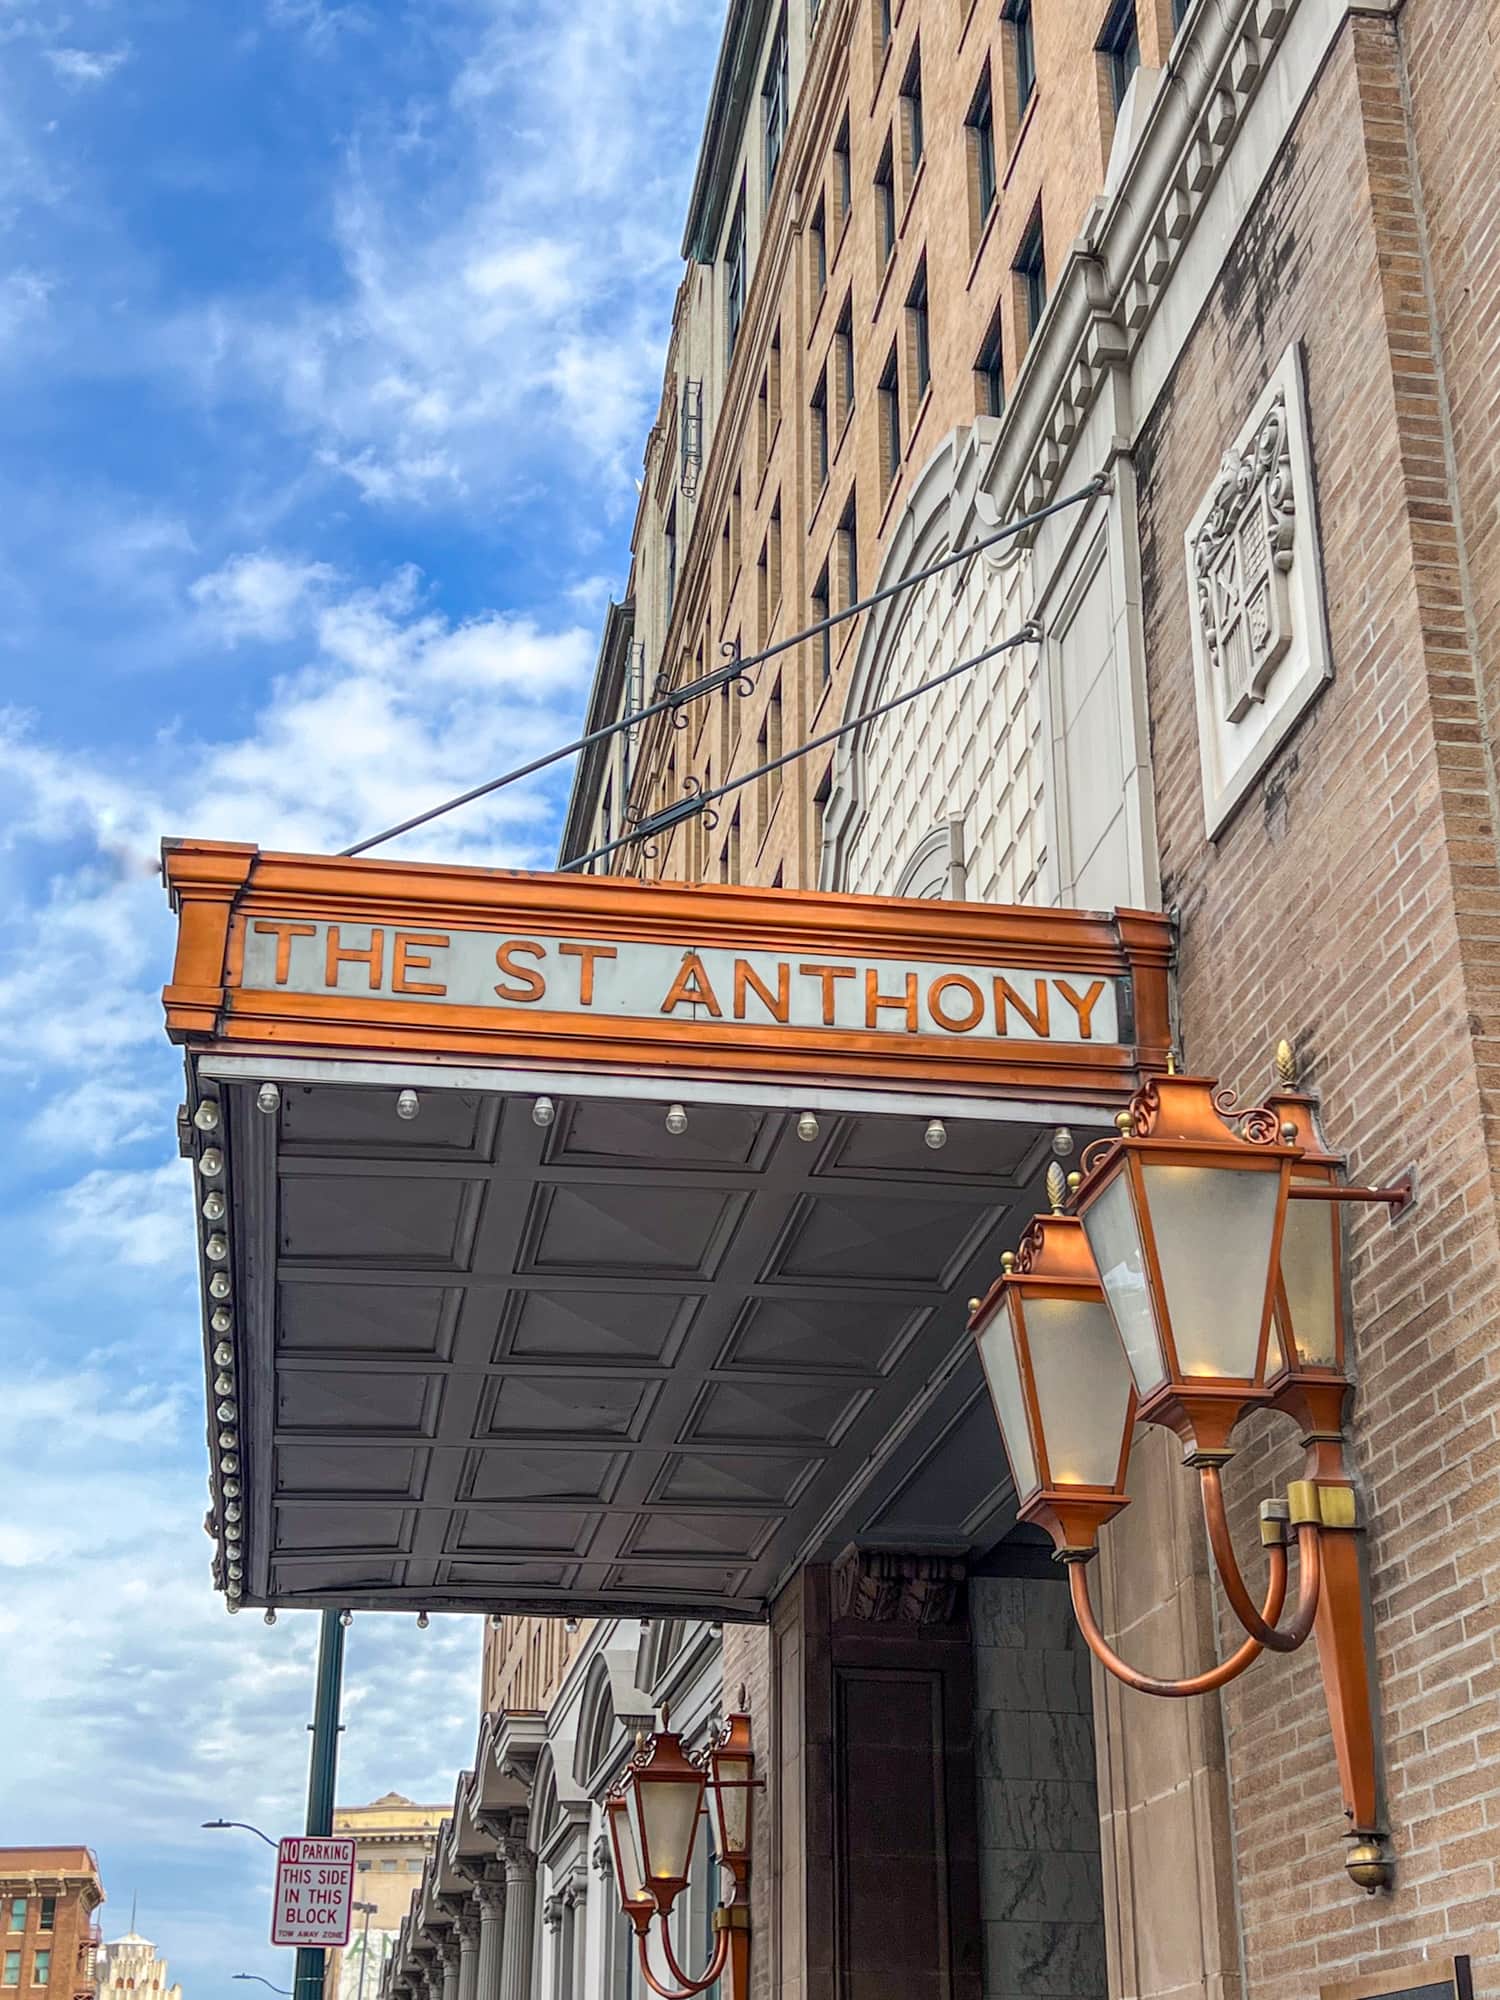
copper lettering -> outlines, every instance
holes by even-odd
[[[1047,980],[1040,978],[1035,981],[1035,1005],[1030,1007],[1008,980],[998,977],[995,981],[995,1007],[997,1022],[997,1033],[1003,1037],[1009,1033],[1008,1007],[1013,1006],[1030,1026],[1037,1037],[1047,1039],[1050,1035],[1050,999]]]
[[[1105,990],[1107,982],[1101,978],[1094,982],[1082,996],[1067,982],[1059,979],[1055,982],[1060,993],[1073,1006],[1078,1016],[1080,1040],[1092,1040],[1092,1016],[1094,1009]]]
[[[661,1012],[666,1015],[684,1003],[703,1006],[714,1019],[722,1019],[722,1011],[705,968],[697,952],[685,952],[681,968],[661,1006]]]
[[[895,1010],[905,1012],[907,1032],[916,1033],[918,1028],[918,977],[914,972],[906,974],[904,994],[900,996],[880,995],[878,988],[880,975],[876,968],[870,966],[865,973],[865,1026],[874,1030],[878,1025],[878,1015],[883,1010]]]
[[[295,937],[315,937],[317,926],[290,922],[265,920],[255,922],[252,927],[255,934],[275,936],[277,940],[275,960],[275,985],[282,986],[288,982],[290,971],[291,940]]]
[[[927,1004],[930,1013],[940,1026],[952,1032],[963,1033],[973,1029],[980,1021],[984,1012],[984,997],[977,983],[963,975],[953,974],[943,976],[933,981],[928,991]],[[957,1019],[944,1010],[944,997],[950,989],[960,989],[966,997],[968,1005],[962,1017]]]
[[[800,975],[815,978],[820,981],[822,993],[822,1022],[825,1027],[835,1026],[835,982],[840,979],[852,979],[857,976],[854,968],[813,963],[800,965],[798,969]]]
[[[579,961],[579,999],[581,1007],[592,1007],[595,995],[595,964],[597,960],[618,958],[618,950],[614,947],[584,942],[563,942],[558,945],[559,954],[566,957],[576,957]]]
[[[392,989],[398,993],[444,997],[448,991],[446,983],[416,981],[409,976],[413,970],[426,971],[432,970],[431,950],[448,948],[450,941],[448,934],[398,931],[393,936]]]
[[[367,949],[342,946],[340,926],[331,924],[328,929],[325,965],[325,983],[330,987],[338,989],[340,966],[345,963],[359,963],[367,966],[369,990],[375,991],[380,988],[384,956],[384,929],[377,926],[370,927],[370,943]]]
[[[497,984],[493,991],[503,1000],[519,1003],[531,1003],[544,998],[546,991],[546,979],[537,969],[515,962],[518,953],[534,958],[539,962],[545,960],[545,946],[530,940],[508,940],[496,950],[496,962],[498,969],[520,983],[518,988]]]
[[[745,1020],[747,993],[752,989],[774,1020],[783,1024],[788,1023],[790,1007],[790,964],[783,962],[777,964],[777,987],[774,994],[746,960],[736,959],[734,965],[734,1019]]]

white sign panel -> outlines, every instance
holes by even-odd
[[[271,1939],[272,1945],[343,1947],[349,1942],[355,1875],[355,1842],[351,1837],[286,1837],[279,1842]]]
[[[497,1010],[520,1016],[529,1011],[647,1020],[704,1021],[755,1028],[777,1025],[832,1033],[1111,1044],[1121,1039],[1116,980],[1082,973],[1067,978],[1032,968],[828,955],[638,941],[570,938],[254,917],[246,925],[240,985],[247,990]]]

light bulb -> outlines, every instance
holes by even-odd
[[[503,1614],[491,1613],[489,1620],[490,1629],[498,1631],[503,1627]]]
[[[219,1421],[224,1424],[230,1424],[235,1422],[237,1418],[237,1406],[231,1401],[226,1400],[220,1403],[217,1410],[217,1416]]]
[[[221,1450],[232,1452],[236,1450],[238,1445],[238,1439],[234,1432],[226,1431],[221,1431],[219,1435],[219,1443]]]
[[[226,1237],[221,1233],[215,1232],[206,1239],[204,1247],[206,1255],[211,1262],[226,1262],[229,1247]]]
[[[238,1473],[239,1467],[239,1458],[232,1451],[220,1458],[220,1471],[228,1477]]]
[[[239,1581],[231,1579],[226,1586],[226,1595],[230,1601],[230,1610],[238,1610],[237,1600],[242,1596],[242,1586]]]
[[[346,1608],[340,1612],[339,1619],[340,1625],[346,1629],[353,1623],[353,1612]]]
[[[226,1308],[218,1307],[211,1313],[210,1324],[213,1333],[222,1335],[232,1332],[233,1322],[232,1314]]]
[[[817,1117],[812,1112],[804,1112],[798,1119],[796,1130],[798,1138],[806,1143],[814,1141],[819,1137],[820,1129]]]
[[[418,1629],[425,1630],[428,1628],[430,1621],[428,1612],[424,1609],[418,1612],[416,1621]]]
[[[237,1499],[242,1489],[237,1479],[225,1479],[223,1486],[223,1492],[226,1499]]]
[[[406,1087],[398,1094],[395,1107],[398,1118],[408,1122],[416,1119],[420,1110],[420,1101],[416,1091]]]
[[[239,1611],[240,1607],[237,1602],[231,1600],[226,1602],[226,1611],[232,1615]]]
[[[269,1627],[274,1627],[277,1621],[277,1615],[274,1608],[268,1608],[264,1615],[264,1624]]]
[[[569,1635],[576,1634],[579,1626],[579,1621],[576,1617],[565,1618],[565,1630]]]
[[[221,1374],[214,1380],[214,1393],[223,1396],[232,1395],[234,1388],[233,1378],[226,1374]]]
[[[213,1351],[213,1359],[216,1366],[223,1367],[228,1367],[232,1365],[233,1359],[233,1348],[227,1341],[218,1344]]]
[[[227,1544],[237,1544],[242,1538],[242,1529],[238,1523],[231,1522],[226,1524],[224,1530],[224,1538]]]
[[[204,1099],[196,1108],[193,1121],[198,1130],[205,1132],[213,1132],[219,1128],[221,1121],[220,1109],[216,1100]]]
[[[241,1510],[238,1504],[232,1503],[226,1506],[225,1512],[226,1522],[238,1522],[241,1518]]]
[[[675,1103],[668,1108],[665,1120],[666,1130],[674,1136],[680,1136],[687,1130],[688,1120],[686,1111],[680,1103]]]
[[[531,1113],[534,1124],[541,1128],[549,1127],[555,1122],[556,1108],[553,1100],[547,1096],[540,1096],[534,1102]]]
[[[1059,1159],[1069,1158],[1075,1150],[1075,1140],[1070,1128],[1060,1125],[1053,1134],[1052,1151]]]
[[[928,1124],[924,1133],[924,1141],[928,1148],[935,1150],[941,1150],[947,1143],[947,1132],[942,1120],[934,1119]]]
[[[273,1114],[279,1109],[281,1098],[279,1088],[274,1082],[264,1082],[257,1092],[256,1103],[258,1110],[266,1114]]]
[[[243,1565],[237,1562],[231,1562],[227,1568],[227,1574],[230,1579],[238,1581],[243,1577]]]
[[[227,1202],[223,1193],[214,1189],[206,1197],[201,1206],[201,1212],[206,1221],[212,1223],[221,1220],[227,1212]]]
[[[224,1166],[224,1157],[222,1152],[216,1145],[205,1149],[199,1157],[197,1164],[200,1175],[206,1179],[213,1179],[222,1174]]]
[[[232,1292],[232,1284],[229,1275],[223,1271],[216,1271],[210,1276],[208,1288],[211,1296],[218,1301],[228,1300]]]

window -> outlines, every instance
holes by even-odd
[[[836,230],[841,230],[852,205],[852,177],[849,120],[846,112],[834,142],[833,153],[833,170],[834,222]]]
[[[821,881],[821,865],[824,846],[827,810],[831,795],[831,766],[823,775],[814,793],[813,801],[815,810],[815,838],[814,883]]]
[[[674,608],[677,579],[677,533],[675,500],[668,512],[664,526],[664,622],[669,622]]]
[[[1111,10],[1098,45],[1099,53],[1107,65],[1113,109],[1118,116],[1131,79],[1142,60],[1135,0],[1117,0]]]
[[[1035,211],[1019,247],[1013,267],[1019,287],[1019,306],[1028,337],[1036,331],[1046,304],[1047,294],[1045,252],[1042,217],[1040,207]]]
[[[970,183],[973,229],[976,240],[994,206],[997,188],[994,136],[993,101],[990,71],[986,65],[966,118],[970,164]]]
[[[824,198],[820,195],[813,214],[809,230],[810,270],[814,311],[827,290],[827,251],[826,210]]]
[[[742,185],[730,227],[725,252],[725,303],[728,353],[732,356],[743,315],[746,296],[747,262],[745,191]]]
[[[877,168],[874,181],[876,204],[878,250],[882,265],[888,262],[894,251],[897,230],[892,141],[888,134]]]
[[[51,1950],[39,1950],[34,1954],[32,1980],[32,1986],[45,1986],[49,1983]]]
[[[926,257],[924,252],[907,297],[908,376],[914,410],[919,407],[930,383],[930,332]]]
[[[892,33],[892,0],[872,0],[871,14],[875,65],[878,76]]]
[[[836,440],[841,437],[854,405],[855,389],[855,366],[852,311],[852,300],[847,297],[835,331],[832,353],[834,435]]]
[[[773,685],[757,741],[756,764],[763,767],[775,761],[783,753],[781,684],[779,675]],[[763,840],[781,794],[783,776],[780,770],[762,769],[756,782],[759,837]]]
[[[41,1898],[41,1905],[38,1929],[49,1932],[55,1929],[56,1903],[56,1898],[51,1896]]]
[[[901,461],[901,426],[897,350],[893,344],[881,374],[878,386],[882,489],[889,487],[899,472]]]
[[[1172,0],[1171,9],[1171,20],[1174,33],[1180,28],[1189,10],[1192,0]]]
[[[12,1931],[24,1931],[27,1903],[27,1898],[13,1898],[9,1905],[8,1929]]]
[[[821,492],[827,481],[830,463],[827,400],[827,375],[825,370],[814,390],[810,405],[809,437],[810,441],[810,473],[812,489],[815,496]]]
[[[859,586],[858,569],[856,497],[852,491],[840,520],[836,538],[836,558],[839,582],[839,609],[846,609],[858,599]]]
[[[829,580],[829,567],[826,560],[812,588],[809,622],[816,626],[830,616]],[[826,686],[831,677],[832,634],[829,629],[816,635],[812,643],[818,667],[820,684]]]
[[[920,42],[914,48],[901,86],[900,107],[903,165],[905,188],[910,191],[923,155],[924,143]]]
[[[3,1977],[0,1981],[4,1987],[18,1987],[20,1979],[20,1962],[21,1954],[19,1950],[7,1950],[4,1955]],[[12,1928],[16,1927],[13,1922]]]
[[[1010,0],[1003,17],[1008,22],[1014,92],[1015,118],[1017,125],[1025,112],[1035,89],[1036,77],[1033,14],[1033,0]]]
[[[977,414],[996,417],[1003,413],[1004,405],[1003,349],[1000,311],[997,306],[975,364]]]
[[[382,1859],[380,1863],[380,1868],[381,1872],[386,1872],[393,1873],[397,1872],[398,1862],[394,1859]]]
[[[726,850],[729,871],[728,878],[731,882],[738,882],[741,878],[741,812],[737,807],[731,819]]]
[[[786,16],[784,10],[776,29],[762,87],[762,118],[765,172],[764,183],[767,201],[772,191],[787,130],[789,101],[788,68],[788,42]]]

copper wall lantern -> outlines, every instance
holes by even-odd
[[[1296,1091],[1289,1047],[1278,1049],[1278,1089],[1266,1104],[1235,1116],[1232,1098],[1209,1079],[1168,1074],[1147,1084],[1117,1121],[1120,1136],[1087,1149],[1082,1175],[1048,1171],[1050,1215],[1035,1222],[970,1320],[1015,1481],[1021,1518],[1047,1527],[1068,1575],[1082,1636],[1105,1668],[1135,1690],[1175,1698],[1210,1692],[1242,1673],[1263,1650],[1294,1651],[1315,1630],[1352,1844],[1345,1865],[1368,1890],[1388,1885],[1355,1500],[1343,1453],[1342,1419],[1348,1397],[1340,1203],[1381,1200],[1397,1213],[1412,1199],[1410,1178],[1389,1189],[1348,1188],[1318,1132],[1312,1099]],[[1115,1655],[1095,1620],[1086,1575],[1100,1529],[1123,1509],[1130,1434],[1136,1419],[1170,1428],[1185,1444],[1185,1462],[1198,1471],[1210,1546],[1228,1601],[1248,1636],[1229,1658],[1195,1677],[1169,1681],[1139,1673]],[[1220,1478],[1236,1424],[1252,1408],[1275,1408],[1298,1420],[1309,1455],[1306,1476],[1260,1510],[1268,1580],[1262,1604],[1251,1598],[1234,1553]],[[1298,1544],[1298,1602],[1284,1627],[1290,1529]]]
[[[604,1803],[605,1818],[614,1854],[616,1884],[622,1911],[635,1932],[642,1976],[660,2000],[689,2000],[726,1978],[726,2000],[748,2000],[751,1799],[756,1786],[750,1724],[742,1690],[740,1710],[730,1715],[720,1735],[701,1759],[689,1758],[663,1707],[661,1726],[649,1740],[640,1739],[620,1782]],[[698,1825],[706,1810],[717,1859],[730,1885],[730,1894],[712,1916],[716,1942],[707,1970],[698,1978],[685,1973],[676,1959],[669,1922],[673,1906],[688,1884]],[[653,1938],[661,1964],[674,1984],[668,1984],[651,1962]]]

